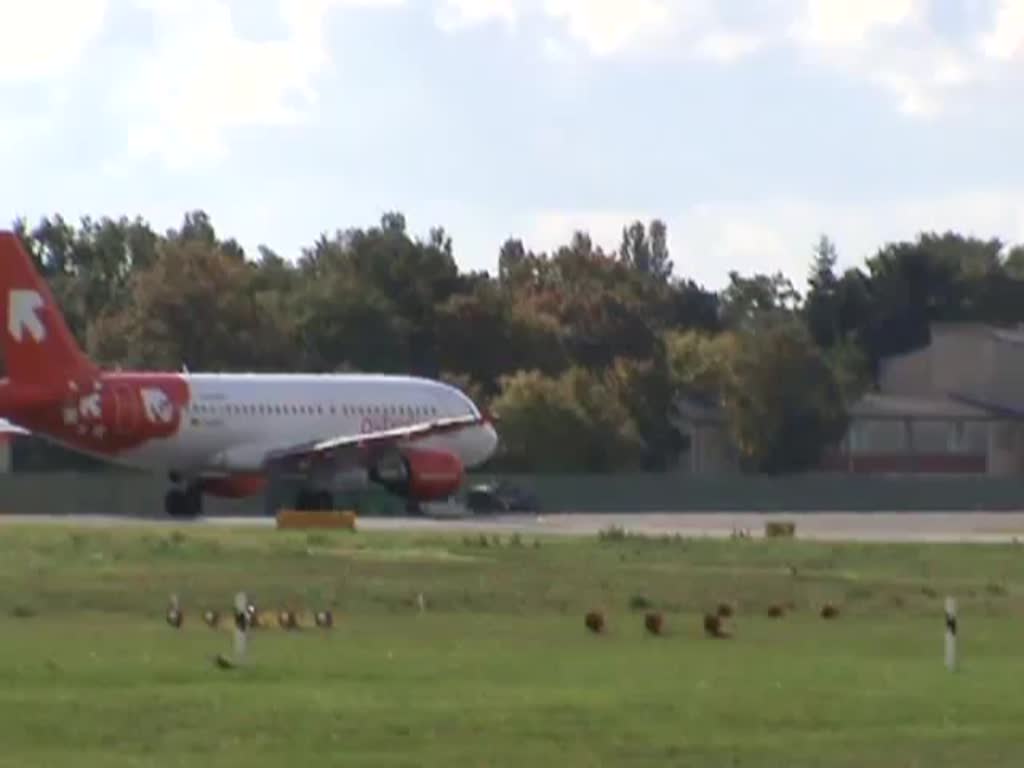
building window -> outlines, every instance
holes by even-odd
[[[956,421],[948,424],[948,436],[947,449],[952,453],[964,453],[967,449],[966,431],[965,424],[961,421]]]

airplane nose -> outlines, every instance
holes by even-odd
[[[466,451],[465,458],[467,466],[472,467],[478,466],[488,461],[496,451],[499,440],[496,430],[489,424],[483,424],[467,435],[468,441],[464,443]]]
[[[499,439],[497,432],[493,425],[489,423],[484,425],[484,459],[485,461],[491,458],[497,450]]]

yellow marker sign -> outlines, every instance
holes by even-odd
[[[352,511],[304,511],[285,509],[277,512],[277,529],[340,529],[355,530],[357,517],[356,513]]]

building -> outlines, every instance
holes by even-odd
[[[1009,475],[1024,473],[1024,332],[976,324],[938,324],[932,327],[929,346],[881,361],[878,389],[851,407],[851,425],[843,442],[827,457],[825,468],[843,471]]]
[[[739,454],[729,435],[725,417],[718,405],[703,398],[677,398],[671,419],[674,426],[684,438],[686,446],[680,458],[678,470],[688,474],[717,474],[737,472],[739,465]]]
[[[1024,474],[1024,331],[1000,329],[978,324],[940,324],[933,326],[929,346],[881,361],[878,388],[850,406],[850,424],[844,439],[825,455],[822,467],[824,471],[902,474],[978,474],[1001,475]],[[680,472],[706,474],[738,472],[738,455],[730,439],[724,417],[714,404],[692,399],[677,401],[676,427],[688,438],[688,447],[681,459]]]
[[[826,455],[822,468],[830,471],[897,474],[928,473],[980,474],[988,472],[989,436],[993,421],[989,411],[948,398],[871,393],[850,407],[850,424],[843,441]]]

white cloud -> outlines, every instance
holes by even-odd
[[[825,233],[837,244],[841,268],[859,265],[887,242],[915,238],[919,232],[951,230],[984,238],[998,237],[1011,244],[1024,243],[1024,188],[971,191],[930,198],[880,200],[869,203],[827,204],[801,199],[705,203],[669,215],[638,211],[548,212],[535,217],[525,244],[536,250],[549,250],[567,242],[576,229],[590,232],[594,242],[609,250],[619,245],[622,227],[635,220],[647,221],[658,216],[668,224],[670,247],[677,275],[693,278],[711,289],[725,286],[729,269],[745,273],[783,271],[802,290],[814,243]]]
[[[942,38],[931,24],[928,0],[752,0],[738,7],[711,0],[429,0],[438,27],[450,33],[487,23],[521,26],[537,33],[538,50],[559,68],[582,66],[587,57],[621,57],[637,51],[690,55],[724,64],[746,59],[772,47],[787,46],[799,52],[810,67],[827,67],[855,81],[869,83],[889,95],[900,111],[919,118],[937,115],[970,84],[1019,77],[1014,59],[1024,52],[1024,0],[993,0],[987,32],[974,40]],[[253,40],[238,32],[232,12],[250,0],[133,0],[136,6],[150,9],[155,23],[155,47],[138,51],[140,60],[125,62],[125,82],[113,86],[113,106],[133,135],[128,143],[129,157],[156,156],[177,167],[214,160],[224,154],[228,132],[240,126],[294,124],[314,115],[318,96],[317,79],[332,62],[325,28],[332,9],[411,6],[425,0],[277,0],[283,27],[277,38]],[[0,0],[0,16],[8,33],[0,50],[0,81],[45,78],[61,83],[102,31],[108,0]]]
[[[815,63],[825,65],[853,79],[871,83],[892,95],[898,109],[908,116],[930,118],[942,112],[952,95],[960,89],[988,74],[967,40],[952,41],[942,37],[933,26],[928,13],[930,0],[859,0],[855,3],[841,3],[828,0],[806,0],[802,13],[789,28],[790,39]]]
[[[570,36],[582,42],[597,56],[607,56],[662,33],[668,29],[672,16],[669,0],[545,0],[544,8],[547,14],[566,23]]]
[[[743,60],[771,47],[788,46],[802,54],[809,66],[827,67],[854,80],[870,83],[890,95],[897,108],[907,116],[930,117],[940,114],[953,96],[972,83],[1012,76],[1009,67],[993,68],[991,62],[1005,62],[1024,49],[1024,0],[1000,0],[992,15],[991,31],[980,40],[943,38],[934,27],[929,11],[936,0],[754,0],[740,8],[706,0],[441,0],[440,23],[450,31],[493,20],[519,22],[529,17],[558,21],[558,32],[544,31],[542,50],[552,62],[569,62],[566,40],[576,41],[586,53],[599,57],[623,56],[638,51],[686,51],[700,58],[725,64]],[[671,40],[672,47],[658,46]]]
[[[403,4],[403,0],[279,0],[286,31],[279,39],[254,41],[239,36],[233,24],[233,4],[225,0],[139,0],[139,4],[153,12],[157,35],[156,49],[147,52],[128,84],[117,93],[123,107],[134,114],[139,122],[129,145],[131,157],[158,155],[173,168],[217,159],[225,151],[225,132],[242,125],[292,125],[306,118],[317,101],[315,78],[331,60],[325,39],[325,22],[332,7],[389,7]]]
[[[983,39],[981,45],[982,49],[987,56],[999,60],[1008,60],[1024,51],[1024,0],[1000,0],[998,8],[993,21],[992,29]]]
[[[924,0],[806,0],[803,12],[792,27],[793,34],[806,45],[829,48],[859,47],[867,43],[870,35],[877,31],[900,26],[922,19],[925,4]]]
[[[452,32],[491,21],[497,21],[512,25],[517,21],[520,11],[520,3],[516,0],[440,0],[436,16],[438,27],[447,32]]]
[[[725,63],[743,59],[757,52],[765,43],[764,39],[754,34],[741,32],[735,33],[720,32],[710,34],[698,41],[696,48],[697,56]]]
[[[3,41],[0,45],[0,82],[33,80],[57,77],[70,71],[101,31],[107,10],[107,0],[0,0],[0,17],[3,29]]]

